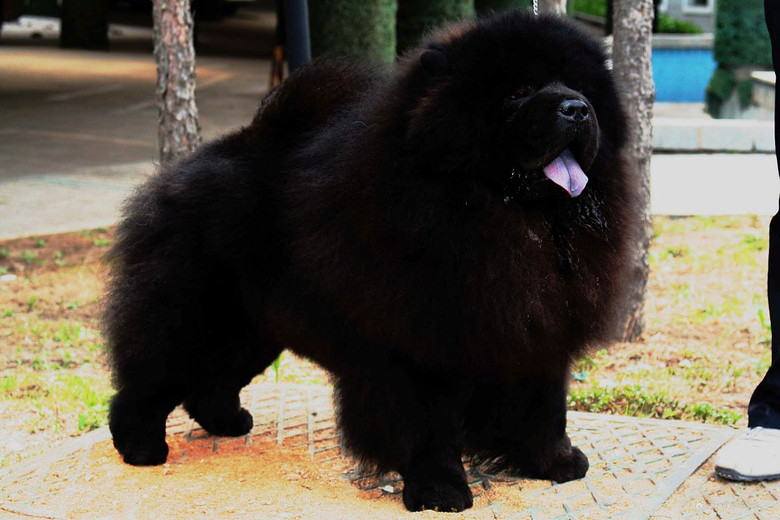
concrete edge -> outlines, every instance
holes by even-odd
[[[775,153],[774,132],[774,123],[770,121],[742,120],[699,120],[658,117],[653,120],[653,150],[664,152],[700,153],[721,152],[748,153]]]

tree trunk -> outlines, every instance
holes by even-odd
[[[532,0],[475,0],[475,9],[478,15],[482,15],[494,11],[501,11],[511,9],[518,9],[527,10],[532,4]]]
[[[197,148],[201,142],[200,128],[195,100],[195,56],[193,42],[193,21],[189,0],[154,0],[153,7],[155,54],[157,62],[158,80],[156,93],[158,108],[158,140],[161,163],[166,163],[191,152]]]
[[[636,161],[640,180],[639,205],[642,222],[640,235],[633,246],[633,268],[629,282],[630,294],[626,312],[623,341],[637,341],[644,330],[644,303],[649,271],[648,251],[652,234],[652,216],[650,210],[650,164],[652,152],[652,113],[655,94],[651,65],[653,9],[653,0],[614,0],[614,20],[613,65],[615,78],[619,88],[624,94],[624,107],[629,118],[632,159]]]
[[[427,32],[444,24],[467,18],[472,18],[475,13],[474,0],[398,0],[397,29],[397,54],[402,54],[409,49],[417,46]]]
[[[539,14],[549,13],[558,15],[565,16],[567,12],[566,0],[538,0],[538,6]]]
[[[392,62],[395,57],[396,42],[395,29],[396,0],[310,0],[308,4],[310,23],[312,55],[316,57],[326,55],[348,55],[359,56],[372,61]]]

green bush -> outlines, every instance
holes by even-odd
[[[708,112],[714,117],[719,117],[723,103],[730,97],[737,83],[734,73],[730,70],[719,66],[714,72],[706,89],[705,95]]]
[[[573,0],[573,11],[579,12],[592,15],[606,18],[607,14],[607,0]]]
[[[736,88],[738,96],[738,100],[741,107],[745,108],[749,107],[752,102],[753,92],[753,81],[750,77],[748,79],[737,82]]]
[[[750,106],[752,102],[753,90],[753,80],[749,78],[739,81],[737,81],[735,74],[729,68],[718,67],[715,71],[706,90],[706,100],[708,112],[716,118],[720,116],[722,106],[729,98],[736,89],[739,106],[744,109]]]
[[[706,90],[707,111],[715,117],[720,117],[723,104],[727,101],[736,89],[740,105],[743,109],[750,105],[752,97],[752,81],[748,78],[737,81],[734,71],[740,67],[771,68],[771,47],[765,24],[762,0],[719,0],[716,6],[714,56],[719,65],[715,71]]]
[[[474,0],[399,0],[396,27],[397,51],[399,55],[418,44],[424,35],[433,28],[464,18],[474,17],[475,11]]]
[[[720,67],[734,67],[750,65],[770,68],[772,64],[771,59],[771,49],[768,35],[765,24],[762,0],[718,0],[716,11],[714,51],[714,57]]]
[[[664,13],[658,13],[657,30],[658,33],[687,34],[698,34],[703,33],[703,30],[695,24],[685,21],[676,19]]]
[[[700,27],[692,23],[685,21],[676,19],[664,13],[658,12],[658,19],[656,23],[656,32],[661,33],[692,34],[698,34],[704,32]],[[572,10],[578,12],[606,18],[608,15],[607,0],[574,0]]]
[[[373,61],[392,62],[395,57],[395,26],[396,4],[395,0],[318,0],[309,3],[310,24],[312,53],[315,57],[325,55],[349,55],[360,56]]]
[[[532,0],[475,0],[475,9],[478,15],[486,14],[491,11],[499,11],[513,9],[526,9],[532,5]]]

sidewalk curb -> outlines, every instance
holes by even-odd
[[[660,152],[707,153],[714,152],[759,153],[775,153],[774,132],[774,123],[770,121],[744,120],[686,119],[660,117],[653,120],[653,149]]]

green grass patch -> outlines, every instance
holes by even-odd
[[[48,371],[42,372],[26,371],[0,377],[1,401],[11,401],[15,408],[29,412],[25,425],[30,432],[34,432],[50,430],[73,435],[84,433],[104,425],[107,421],[108,404],[113,393],[107,377],[99,377],[74,373],[70,371]]]
[[[668,396],[662,392],[649,392],[638,385],[626,385],[609,388],[602,386],[596,385],[591,387],[573,388],[570,392],[568,399],[569,410],[599,413],[608,413],[634,417],[685,420],[693,420],[703,422],[730,425],[737,423],[743,416],[729,410],[716,408],[707,403],[685,404]]]
[[[677,319],[678,323],[684,324],[687,323],[694,325],[706,325],[730,315],[736,315],[741,312],[744,303],[741,298],[734,296],[730,296],[724,300],[716,302],[705,302],[685,313],[681,313]]]
[[[761,218],[755,215],[747,216],[679,216],[657,217],[653,218],[653,239],[661,235],[677,235],[687,233],[696,233],[713,229],[740,229],[745,226],[746,218],[751,228],[762,229]]]
[[[102,350],[102,341],[98,330],[92,327],[89,323],[71,320],[49,320],[36,318],[34,319],[23,319],[14,325],[16,335],[26,339],[16,347],[16,357],[12,360],[15,366],[28,366],[37,371],[55,370],[76,368],[84,364],[99,361]],[[0,362],[9,361],[7,354],[0,357]]]
[[[750,251],[757,252],[764,251],[768,250],[768,236],[749,235],[745,235],[740,244]]]
[[[289,351],[285,350],[257,379],[266,382],[304,384],[328,384],[330,380],[327,372],[316,364],[306,359],[297,356]]]
[[[39,258],[36,252],[28,250],[24,250],[20,255],[20,260],[22,260],[25,264],[30,265],[34,264],[37,265],[42,265],[45,263],[45,259]]]
[[[653,249],[650,253],[650,265],[653,266],[671,260],[691,257],[691,250],[689,246],[682,244],[676,245]]]

